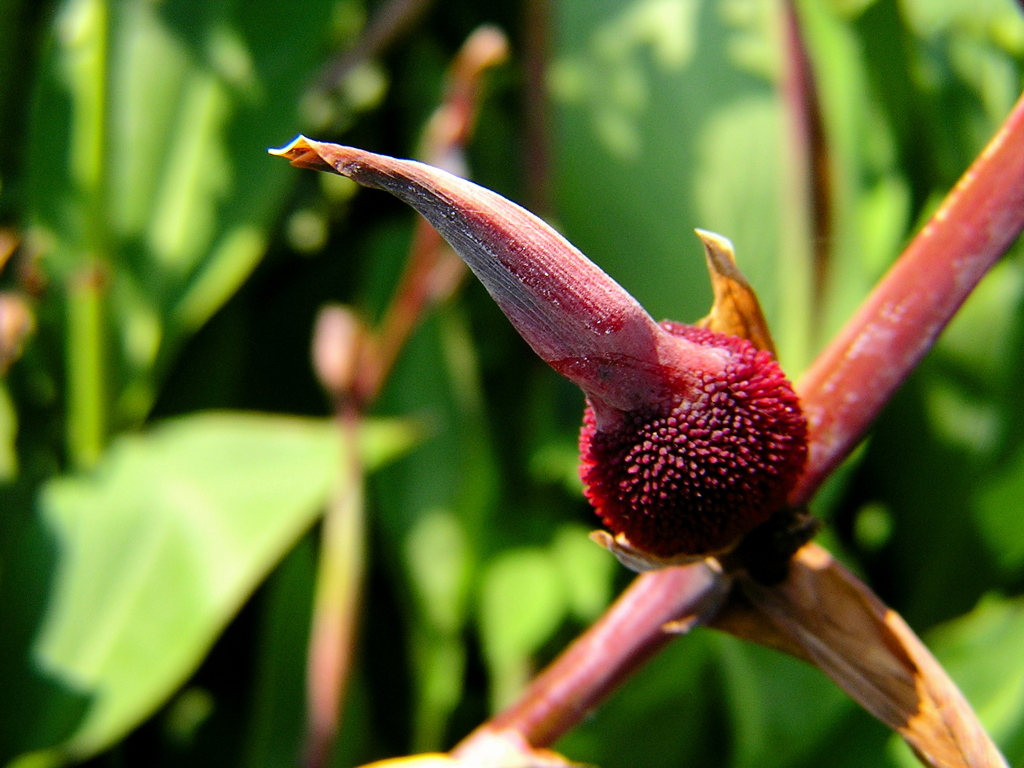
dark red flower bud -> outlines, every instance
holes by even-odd
[[[727,239],[699,231],[707,251],[716,296],[715,309],[699,328],[654,321],[626,291],[540,219],[491,191],[426,165],[301,138],[276,152],[296,165],[339,173],[365,185],[387,190],[417,209],[450,243],[485,286],[522,336],[545,361],[583,389],[588,403],[581,440],[582,470],[587,496],[615,537],[603,533],[597,538],[629,566],[640,569],[721,552],[781,508],[806,459],[806,426],[793,391],[769,350],[771,342],[752,291],[735,268]]]
[[[668,321],[661,324],[664,329],[721,357],[721,366],[698,372],[691,380],[665,389],[658,398],[642,408],[625,414],[612,428],[601,429],[593,409],[588,404],[580,437],[581,471],[587,497],[607,527],[626,538],[633,548],[661,557],[707,554],[723,551],[781,507],[804,466],[806,455],[806,424],[792,388],[772,356],[745,339]]]

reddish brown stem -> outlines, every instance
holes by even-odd
[[[696,621],[715,611],[728,588],[728,580],[702,562],[686,566],[650,572],[638,577],[605,614],[570,646],[559,658],[534,680],[519,701],[469,735],[452,754],[458,756],[460,750],[471,751],[473,742],[494,733],[511,730],[520,734],[533,746],[542,747],[550,744],[576,724],[635,669],[665,645],[673,636],[663,631],[664,624],[691,618]]]
[[[338,414],[339,425],[346,447],[343,466],[344,480],[339,486],[340,491],[324,515],[313,615],[307,659],[307,730],[303,764],[308,768],[322,768],[328,764],[341,719],[344,693],[350,676],[364,570],[364,530],[363,475],[358,452],[359,414],[351,408],[341,408]]]
[[[790,125],[801,189],[799,197],[806,210],[814,274],[812,300],[812,317],[819,319],[828,278],[831,242],[832,200],[832,186],[829,157],[821,108],[811,60],[807,50],[794,0],[786,0],[781,9],[786,66],[782,92],[790,115]]]
[[[499,28],[489,25],[482,25],[473,31],[463,44],[448,69],[443,100],[426,125],[418,154],[425,162],[457,175],[466,176],[464,151],[475,130],[484,84],[484,75],[491,69],[505,62],[509,53],[508,40]]]
[[[375,400],[412,332],[429,309],[445,299],[459,287],[466,270],[465,265],[444,241],[440,234],[423,219],[419,219],[405,269],[378,330],[376,348],[367,348],[354,389],[356,399],[365,406]],[[445,98],[428,122],[421,143],[421,155],[430,164],[460,175],[466,175],[464,149],[474,132],[485,74],[490,69],[504,62],[508,54],[508,44],[503,32],[487,25],[476,29],[463,45],[448,71]]]
[[[377,343],[376,347],[367,347],[368,353],[361,362],[354,388],[355,398],[364,408],[373,402],[388,379],[392,369],[407,341],[429,308],[449,295],[458,287],[466,270],[462,261],[452,253],[441,237],[429,224],[421,220],[417,222],[408,260],[398,287],[393,295],[376,335]]]
[[[550,151],[549,142],[549,104],[547,86],[550,56],[551,24],[551,3],[547,0],[527,0],[523,6],[523,45],[522,56],[526,85],[523,89],[524,108],[525,160],[524,169],[529,209],[544,216],[551,210],[549,190]]]
[[[342,80],[356,65],[380,55],[392,45],[417,23],[430,7],[432,0],[388,0],[378,8],[369,23],[354,44],[331,61],[320,74],[317,81],[318,87],[325,91],[336,87]]]
[[[1024,97],[1015,106],[1005,123],[846,326],[819,356],[797,386],[808,421],[810,450],[807,469],[791,495],[792,504],[806,504],[830,472],[851,452],[892,395],[934,343],[939,334],[983,276],[1008,249],[1024,227]]]

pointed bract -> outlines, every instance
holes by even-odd
[[[757,348],[775,354],[775,346],[755,292],[737,266],[732,243],[726,238],[713,232],[697,229],[696,233],[703,243],[714,295],[714,301],[711,313],[695,324],[699,327],[747,339]]]

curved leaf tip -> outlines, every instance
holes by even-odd
[[[284,147],[267,149],[270,155],[287,158],[291,164],[298,167],[327,172],[335,172],[334,168],[323,159],[311,141],[301,134]]]

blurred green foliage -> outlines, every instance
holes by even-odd
[[[0,273],[0,291],[27,306],[35,327],[0,386],[0,764],[24,768],[86,760],[92,765],[295,765],[303,739],[305,657],[316,576],[316,519],[338,488],[344,445],[308,361],[314,315],[325,302],[346,302],[376,321],[393,290],[410,245],[414,217],[387,197],[293,170],[264,152],[302,132],[401,156],[413,155],[454,51],[479,23],[496,23],[512,35],[512,62],[490,75],[468,164],[475,179],[546,214],[656,315],[690,322],[705,313],[711,296],[693,227],[726,233],[762,299],[788,372],[796,379],[1005,117],[1024,83],[1024,16],[1012,0],[800,0],[796,5],[820,95],[832,204],[824,243],[812,231],[783,90],[782,4],[777,0],[550,0],[440,3],[374,48],[367,21],[403,5],[385,0],[0,0],[0,229],[22,243]],[[416,330],[364,430],[370,553],[356,661],[334,765],[449,746],[503,702],[605,607],[628,577],[585,537],[592,521],[574,476],[581,395],[536,360],[474,283]],[[1024,763],[1024,254],[1016,248],[984,282],[880,420],[868,444],[817,500],[828,540],[932,644],[1013,763]],[[557,746],[571,758],[604,766],[897,766],[914,758],[812,668],[704,630],[674,643]]]

